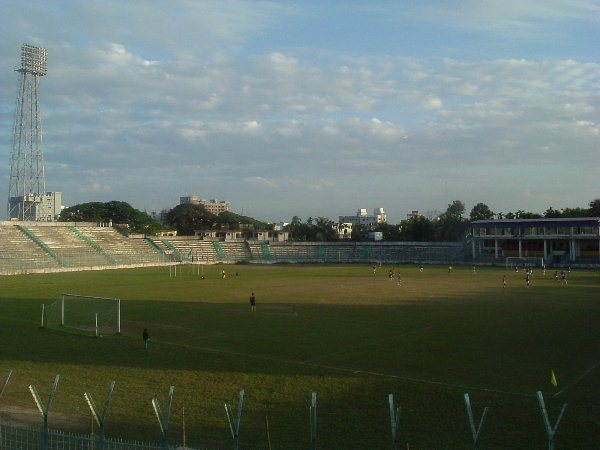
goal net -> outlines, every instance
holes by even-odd
[[[60,299],[44,308],[41,325],[50,328],[58,328],[71,332],[97,336],[121,333],[120,299],[105,297],[100,297],[63,293]]]
[[[544,267],[544,257],[506,257],[506,268],[511,269],[517,268],[538,267]]]

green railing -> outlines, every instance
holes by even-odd
[[[317,257],[319,261],[325,261],[327,256],[327,247],[323,245],[318,245],[317,250]]]
[[[221,260],[226,260],[227,258],[223,249],[219,241],[212,241],[212,243],[218,255]]]
[[[22,225],[18,225],[18,227],[23,233],[40,247],[45,252],[58,262],[61,267],[66,267],[68,266],[62,258],[56,251],[51,248],[37,236],[29,229]]]
[[[148,246],[154,250],[161,258],[164,262],[169,262],[170,260],[168,256],[153,240],[148,238],[144,238],[144,240]]]
[[[180,262],[183,262],[185,258],[186,259],[183,255],[169,240],[164,239],[160,241],[169,249],[169,250],[173,252],[173,256]]]
[[[80,230],[75,227],[69,227],[69,229],[89,246],[97,252],[103,256],[112,264],[117,264],[117,261],[95,242],[93,241],[86,235]]]
[[[272,256],[270,252],[270,248],[268,243],[265,242],[261,244],[262,249],[263,257],[265,260],[272,260]]]

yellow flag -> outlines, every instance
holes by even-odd
[[[551,370],[551,384],[555,387],[557,387],[557,380],[555,374],[553,370]]]

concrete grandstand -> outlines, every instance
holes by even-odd
[[[150,237],[139,235],[128,237],[115,227],[83,222],[46,222],[6,221],[0,223],[0,275],[26,273],[88,270],[165,265],[185,263],[199,264],[238,263],[353,263],[459,263],[465,261],[465,243],[389,242],[332,242],[326,243],[300,242],[234,241],[203,240],[197,237]]]

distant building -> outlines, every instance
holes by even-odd
[[[424,216],[418,210],[414,210],[410,212],[412,213],[407,214],[407,220],[413,219],[414,218],[418,218]]]
[[[351,216],[339,216],[339,223],[341,224],[348,223],[354,225],[359,225],[372,226],[381,223],[387,223],[387,216],[385,212],[384,208],[375,208],[373,215],[369,215],[366,208],[360,208],[355,215]]]
[[[339,239],[342,240],[351,239],[352,235],[352,231],[353,225],[354,224],[347,222],[343,223],[339,223],[335,225],[333,225],[334,229],[337,233]]]
[[[215,199],[205,200],[197,196],[187,196],[185,197],[180,197],[180,204],[202,205],[207,212],[217,215],[230,210],[230,203],[226,201],[219,201]]]
[[[283,231],[288,224],[287,222],[277,222],[279,223],[274,223],[272,224],[273,228],[273,231]]]
[[[162,223],[167,223],[167,216],[171,209],[164,208],[160,212],[152,211],[149,215],[152,219],[156,220]]]
[[[195,234],[202,240],[208,240],[230,242],[252,241],[271,242],[285,242],[289,240],[289,232],[285,231],[264,230],[260,231],[252,230],[253,231],[243,230],[205,230],[203,231],[197,231]]]
[[[9,206],[10,210],[17,213],[16,217],[21,217],[25,220],[36,221],[44,221],[48,222],[57,220],[63,208],[62,203],[62,192],[47,192],[40,196],[33,194],[28,194],[23,197],[11,197],[9,201]],[[13,220],[13,216],[9,219]]]
[[[369,232],[368,232],[367,236],[369,240],[378,241],[382,241],[383,239],[383,232],[377,231],[371,231]]]
[[[597,264],[600,260],[600,217],[583,217],[577,218],[504,219],[474,221],[471,225],[472,247],[473,257],[477,260],[502,261],[509,257],[513,258],[539,258],[550,265],[567,265],[573,263],[583,264],[588,263]]]

